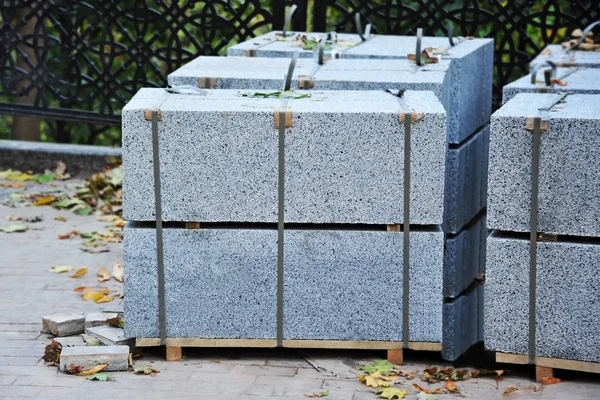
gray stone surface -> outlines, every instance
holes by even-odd
[[[402,340],[403,232],[306,230],[287,230],[285,236],[284,339],[375,340]],[[410,304],[409,309],[410,341],[438,342],[442,341],[442,296],[443,232],[411,232]]]
[[[113,318],[119,315],[116,313],[108,313],[97,312],[93,313],[90,313],[85,316],[85,328],[91,328],[93,327],[107,325],[107,319]]]
[[[59,337],[64,336],[69,336],[81,333],[83,333],[85,326],[85,316],[79,313],[68,312],[66,313],[60,313],[44,316],[42,319],[42,332],[49,333]]]
[[[447,301],[443,306],[443,336],[442,357],[446,360],[454,361],[459,357],[473,345],[483,340],[483,311],[484,289],[483,283],[478,283],[471,287],[468,291],[452,301]]]
[[[62,371],[67,371],[71,365],[81,366],[86,370],[101,364],[109,363],[103,371],[126,371],[128,368],[129,346],[78,346],[63,348],[61,352],[59,369]]]
[[[275,222],[277,217],[277,133],[273,123],[273,108],[281,103],[277,99],[239,98],[237,91],[213,90],[207,96],[167,95],[160,89],[142,89],[123,110],[124,194],[124,219],[145,221],[154,220],[151,126],[143,117],[143,109],[160,107],[162,118],[160,125],[161,184],[163,219],[167,221],[230,221]],[[286,222],[324,222],[390,224],[402,222],[403,127],[398,118],[401,107],[393,95],[382,92],[313,92],[310,99],[290,100],[294,125],[286,130]],[[445,134],[445,111],[432,92],[409,92],[403,95],[409,107],[426,115],[413,125],[411,148],[411,224],[442,224]]]
[[[104,325],[102,326],[98,326],[85,329],[85,333],[90,336],[97,338],[103,345],[108,346],[123,345],[132,346],[134,345],[134,341],[131,336],[125,336],[123,328],[119,328],[108,325]]]
[[[598,321],[600,317],[600,300],[597,292],[600,281],[600,245],[583,242],[539,242],[537,249],[536,335],[536,354],[540,356],[596,362],[600,362],[600,337],[598,333]],[[529,240],[503,237],[495,231],[488,239],[485,297],[485,344],[487,349],[502,352],[526,354],[528,350],[529,254]]]
[[[549,130],[542,134],[540,166],[538,231],[567,235],[600,236],[600,174],[596,173],[600,156],[600,95],[569,95],[564,102],[555,106],[549,116]],[[487,228],[509,231],[529,232],[530,223],[531,159],[532,134],[524,129],[527,117],[534,114],[539,107],[556,99],[557,95],[547,94],[519,94],[492,116],[491,129]]]
[[[596,68],[600,67],[600,52],[574,50],[567,53],[560,45],[549,45],[529,64],[532,66],[549,61],[555,62],[560,67],[579,67]]]
[[[525,76],[515,81],[510,83],[503,88],[503,103],[507,102],[511,99],[518,93],[562,93],[566,92],[580,94],[600,94],[600,69],[558,68],[556,76],[564,82],[567,86],[561,86],[557,84],[549,87],[545,84],[543,73],[544,67],[537,72],[537,84],[531,84],[531,74]]]
[[[277,234],[274,230],[163,229],[166,291],[167,333],[169,337],[241,338],[274,338],[276,334],[276,300]],[[158,337],[158,299],[156,259],[156,234],[154,229],[136,227],[130,222],[124,231],[125,273],[125,335],[129,337]]]
[[[60,343],[63,347],[82,346],[86,346],[86,342],[84,340],[81,335],[76,335],[74,336],[59,337],[53,339]]]

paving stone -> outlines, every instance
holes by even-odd
[[[503,103],[506,103],[518,93],[563,93],[567,90],[569,93],[584,94],[600,94],[600,69],[583,69],[561,68],[557,69],[557,77],[568,85],[562,86],[555,84],[549,88],[545,83],[543,73],[544,67],[537,72],[537,84],[531,84],[531,74],[525,76],[515,81],[510,83],[503,88]]]
[[[124,335],[124,330],[121,328],[114,327],[107,325],[103,326],[98,326],[84,329],[86,334],[98,338],[103,345],[113,346],[118,345],[134,346],[134,340],[130,337]]]
[[[84,367],[84,369],[88,369],[100,364],[109,363],[103,371],[124,371],[128,370],[129,346],[86,346],[78,347],[67,347],[62,349],[61,353],[59,370],[63,371],[67,370],[71,364]]]
[[[85,321],[85,329],[93,327],[107,325],[107,319],[118,317],[118,313],[113,313],[97,312],[95,313],[90,313],[86,314]]]
[[[77,336],[72,336],[55,338],[54,340],[60,343],[63,347],[80,346],[86,346],[86,343],[83,339],[81,335],[75,335]]]
[[[163,89],[142,89],[123,110],[124,216],[127,220],[148,221],[154,220],[152,154],[150,121],[144,121],[143,109],[160,107],[162,118],[160,122],[161,185],[163,221],[216,221],[277,222],[277,132],[273,126],[274,108],[280,104],[279,100],[238,97],[237,91],[215,90],[206,96],[172,95],[165,97]],[[286,132],[286,222],[391,224],[402,222],[403,127],[398,118],[401,106],[393,95],[382,92],[322,92],[319,98],[290,100],[294,124]],[[432,92],[409,92],[404,95],[407,106],[424,113],[424,117],[413,125],[411,148],[411,224],[441,224],[443,211],[445,131],[445,111]],[[242,126],[246,134],[238,134]]]
[[[83,333],[85,326],[85,315],[78,313],[60,313],[56,314],[48,315],[42,318],[42,332],[52,334],[59,337]]]
[[[538,220],[538,232],[554,232],[563,235],[600,236],[600,175],[589,171],[597,171],[597,162],[600,157],[600,121],[597,111],[600,107],[600,95],[568,95],[564,102],[555,106],[549,114],[549,130],[541,135]],[[536,113],[538,108],[556,101],[559,96],[551,94],[529,94],[523,93],[516,96],[493,115],[491,125],[487,228],[507,231],[528,232],[530,228],[531,157],[532,135],[525,128],[527,117]]]
[[[597,294],[597,288],[600,283],[600,244],[581,241],[559,242],[538,242],[537,247],[536,312],[536,355],[540,356],[596,362],[600,361],[600,338],[597,334],[597,322],[600,317],[600,301]],[[493,232],[488,239],[485,299],[485,348],[495,351],[522,354],[528,354],[529,297],[529,260],[530,240],[506,237],[499,232]]]
[[[558,67],[577,67],[596,68],[600,67],[600,53],[598,52],[574,50],[567,53],[559,44],[555,45],[549,45],[537,56],[534,59],[530,64],[532,67],[536,65],[547,61],[551,61],[557,64]]]

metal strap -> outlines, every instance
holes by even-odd
[[[356,13],[355,16],[355,23],[358,35],[363,42],[366,41],[370,33],[372,25],[370,23],[368,24],[367,25],[365,30],[363,34],[363,32],[360,15],[360,13]]]
[[[158,283],[158,309],[159,329],[161,345],[166,345],[166,319],[164,265],[163,238],[162,233],[161,189],[159,155],[158,130],[158,110],[152,110],[152,130],[153,152],[154,180],[156,228],[157,267]]]
[[[293,72],[295,68],[296,63],[299,57],[299,51],[297,50],[293,55],[289,66],[288,69],[287,75],[285,75],[284,80],[284,91],[286,91],[290,90],[291,86],[292,76],[293,78]]]
[[[278,245],[277,268],[277,347],[283,347],[283,308],[284,298],[283,294],[284,284],[284,239],[285,187],[285,125],[287,105],[288,99],[282,99],[279,111],[278,142]]]
[[[534,117],[534,123],[532,149],[532,162],[531,166],[532,170],[531,179],[531,205],[530,236],[530,265],[529,288],[529,332],[528,355],[530,364],[535,364],[536,352],[536,305],[537,251],[537,235],[538,213],[539,168],[540,158],[541,136],[541,116]]]
[[[552,86],[551,78],[553,78],[557,76],[557,65],[553,62],[548,60],[544,62],[551,66],[552,70],[552,74],[549,78],[546,74],[545,76],[545,82],[547,86]],[[538,70],[542,68],[544,65],[544,63],[541,63],[534,66],[531,71],[531,84],[535,84],[537,83],[537,79],[536,78]]]
[[[293,4],[290,9],[287,15],[286,16],[282,30],[282,36],[286,38],[287,32],[289,29],[292,17],[294,13],[297,8],[297,4]]]
[[[410,287],[409,283],[410,277],[410,190],[410,161],[411,155],[410,151],[411,143],[411,125],[412,113],[409,109],[405,115],[404,128],[404,175],[403,179],[404,191],[404,203],[403,207],[404,211],[403,224],[404,229],[403,232],[403,348],[409,348],[409,293]]]
[[[423,32],[422,28],[418,28],[417,31],[416,53],[416,63],[418,66],[422,66],[421,53],[421,48],[422,36]]]
[[[318,65],[323,65],[324,61],[324,51],[326,40],[326,36],[323,36],[319,42],[318,49],[318,57],[317,61]]]
[[[453,35],[454,26],[452,22],[449,22],[448,29],[448,37],[450,46],[452,47],[455,45]]]
[[[567,53],[581,44],[587,36],[587,34],[593,30],[595,26],[599,25],[600,24],[600,20],[589,25],[583,30],[582,35],[576,42],[574,45],[566,49]]]

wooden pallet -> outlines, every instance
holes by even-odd
[[[536,357],[536,381],[540,381],[544,377],[550,377],[554,376],[554,369],[560,369],[596,373],[600,373],[600,363],[574,360],[552,358],[550,357]],[[515,364],[529,364],[529,359],[527,355],[496,352],[496,362],[500,363]]]
[[[349,341],[327,340],[283,340],[283,348],[345,349],[378,350],[387,350],[387,357],[389,361],[395,364],[403,364],[403,346],[402,342],[379,341]],[[274,339],[210,339],[188,338],[168,338],[166,341],[166,355],[167,361],[180,361],[182,356],[182,347],[202,347],[207,348],[213,347],[260,348],[273,348],[277,347],[277,341]],[[434,351],[438,352],[442,350],[441,343],[427,342],[409,342],[409,349],[421,351]],[[160,346],[160,338],[136,338],[136,347],[153,347]]]

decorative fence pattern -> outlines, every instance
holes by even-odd
[[[62,133],[74,122],[90,122],[89,133],[80,140],[91,143],[110,125],[119,125],[119,110],[140,87],[164,87],[167,73],[202,54],[222,54],[230,43],[239,42],[283,25],[285,6],[292,4],[291,0],[218,0],[206,1],[184,0],[90,0],[86,2],[67,0],[4,0],[0,9],[0,114],[36,116],[48,120],[51,136],[62,141],[72,140],[69,134]],[[305,30],[308,25],[313,31],[336,30],[340,32],[355,32],[353,21],[356,12],[374,25],[374,32],[384,34],[413,34],[419,26],[429,35],[446,35],[448,23],[453,22],[455,35],[493,37],[497,40],[495,89],[497,99],[503,85],[526,72],[528,63],[546,44],[562,40],[570,31],[600,18],[600,1],[530,0],[466,0],[450,2],[445,0],[389,1],[325,0],[309,2],[292,1],[299,6],[293,20],[295,30]]]

